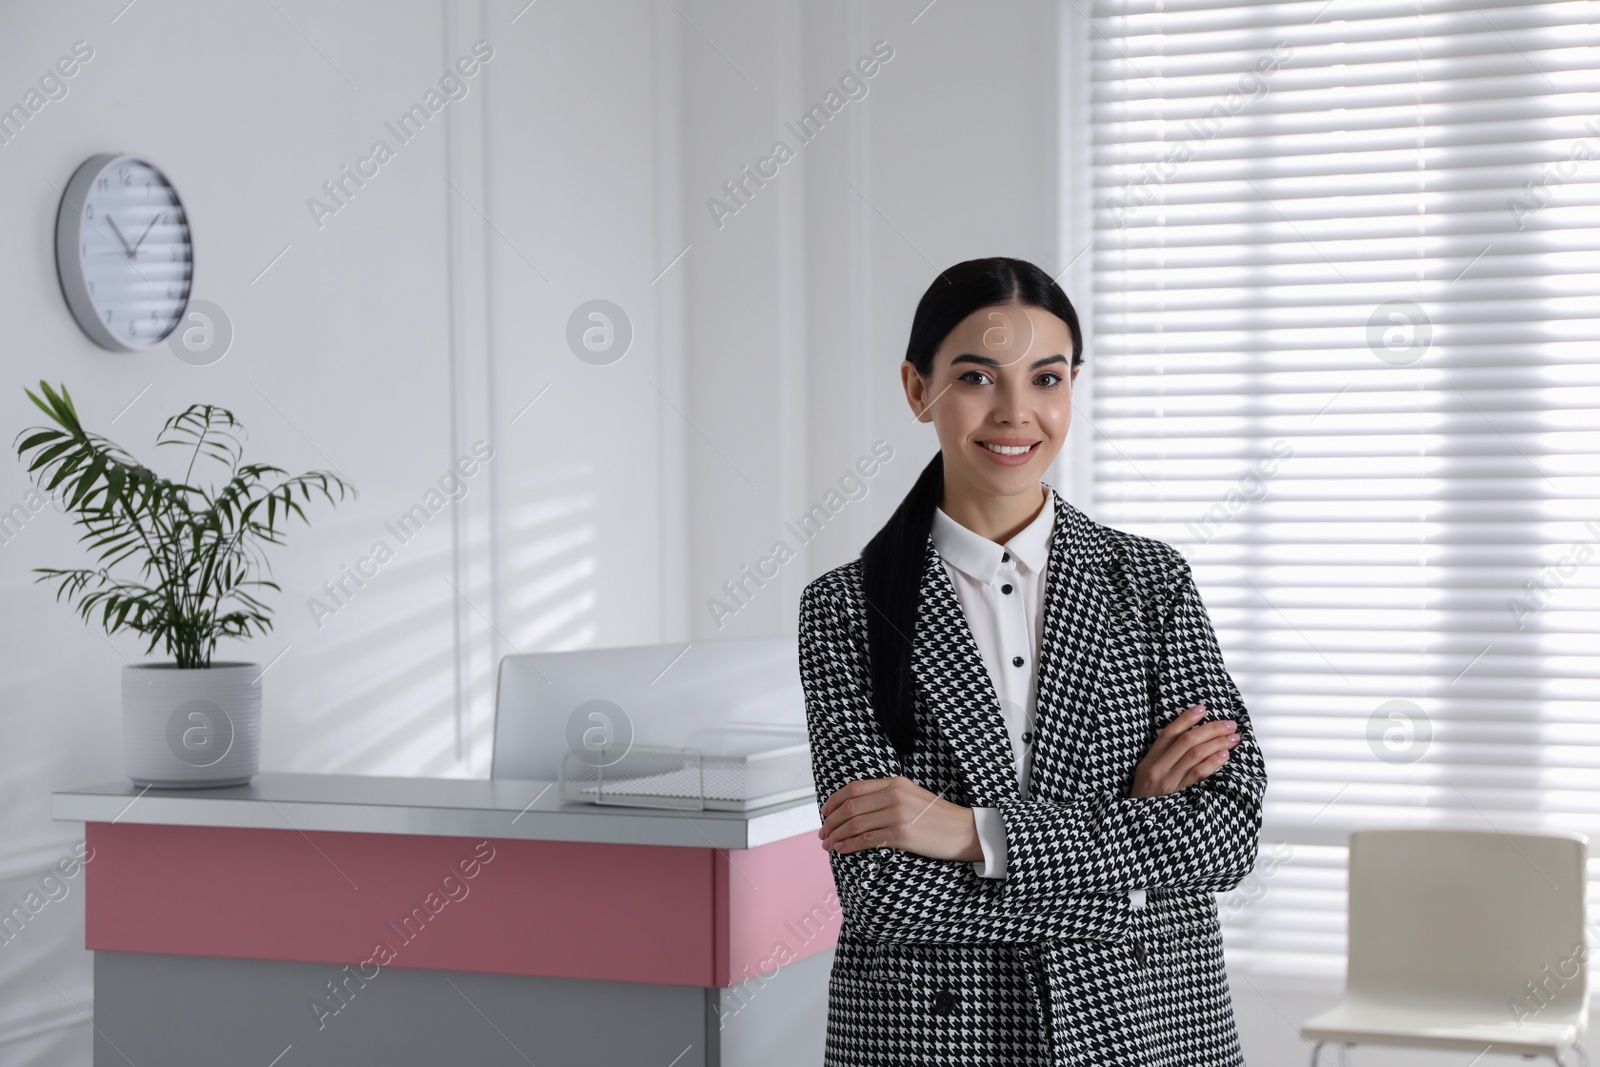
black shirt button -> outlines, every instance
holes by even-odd
[[[1021,737],[1025,744],[1031,743],[1033,739],[1033,733],[1030,731],[1022,733]]]
[[[1009,552],[1003,554],[1003,562],[1009,561]]]
[[[932,1008],[934,1014],[943,1017],[953,1014],[957,1001],[956,995],[948,990],[940,990],[935,996]]]
[[[1013,591],[1013,587],[1009,583],[1004,585],[1003,584],[1001,591],[1005,594],[1009,594]]]
[[[1024,661],[1021,656],[1015,656],[1012,661],[1014,666],[1019,667],[1023,666]]]

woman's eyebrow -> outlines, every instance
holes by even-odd
[[[969,353],[964,353],[955,357],[951,361],[952,365],[963,362],[974,362],[997,368],[1001,366],[1000,362],[992,358]],[[1058,354],[1035,361],[1029,369],[1036,369],[1054,363],[1067,363],[1064,355]]]

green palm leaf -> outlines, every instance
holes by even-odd
[[[87,624],[95,614],[108,635],[127,629],[149,638],[146,654],[162,644],[180,667],[207,667],[219,638],[267,634],[271,628],[270,608],[247,590],[250,586],[280,590],[276,583],[255,576],[267,568],[263,545],[284,543],[279,523],[293,514],[310,523],[294,496],[296,487],[307,501],[314,485],[333,504],[354,487],[332,472],[319,470],[291,477],[279,467],[261,464],[241,465],[243,425],[225,407],[197,403],[165,421],[156,443],[188,449],[188,465],[181,482],[162,477],[105,438],[84,429],[68,391],[40,382],[40,395],[25,389],[29,398],[56,426],[32,427],[18,435],[17,452],[40,487],[51,493],[66,483],[66,504],[82,531],[79,538],[98,558],[94,569],[35,568],[37,582],[55,582],[57,600],[72,600]],[[202,460],[224,466],[227,480],[217,493],[189,483]],[[136,561],[140,581],[114,576],[110,569],[128,560]]]

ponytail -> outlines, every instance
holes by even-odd
[[[943,452],[936,452],[884,527],[867,544],[862,551],[864,592],[867,608],[873,702],[879,724],[905,763],[913,750],[916,732],[911,655],[920,604],[921,584],[934,511],[941,501],[943,489]]]

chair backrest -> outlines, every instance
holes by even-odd
[[[498,671],[491,778],[556,780],[562,754],[583,744],[586,731],[601,729],[613,734],[609,742],[680,746],[694,729],[738,723],[806,727],[804,696],[798,672],[798,638],[789,636],[601,648],[504,656]]]
[[[1522,1002],[1533,1016],[1553,1008],[1583,1009],[1588,996],[1584,906],[1588,838],[1576,833],[1507,833],[1462,829],[1383,829],[1354,830],[1350,836],[1349,865],[1347,994],[1366,994],[1392,1003],[1465,1002],[1509,1012],[1508,1003]]]

